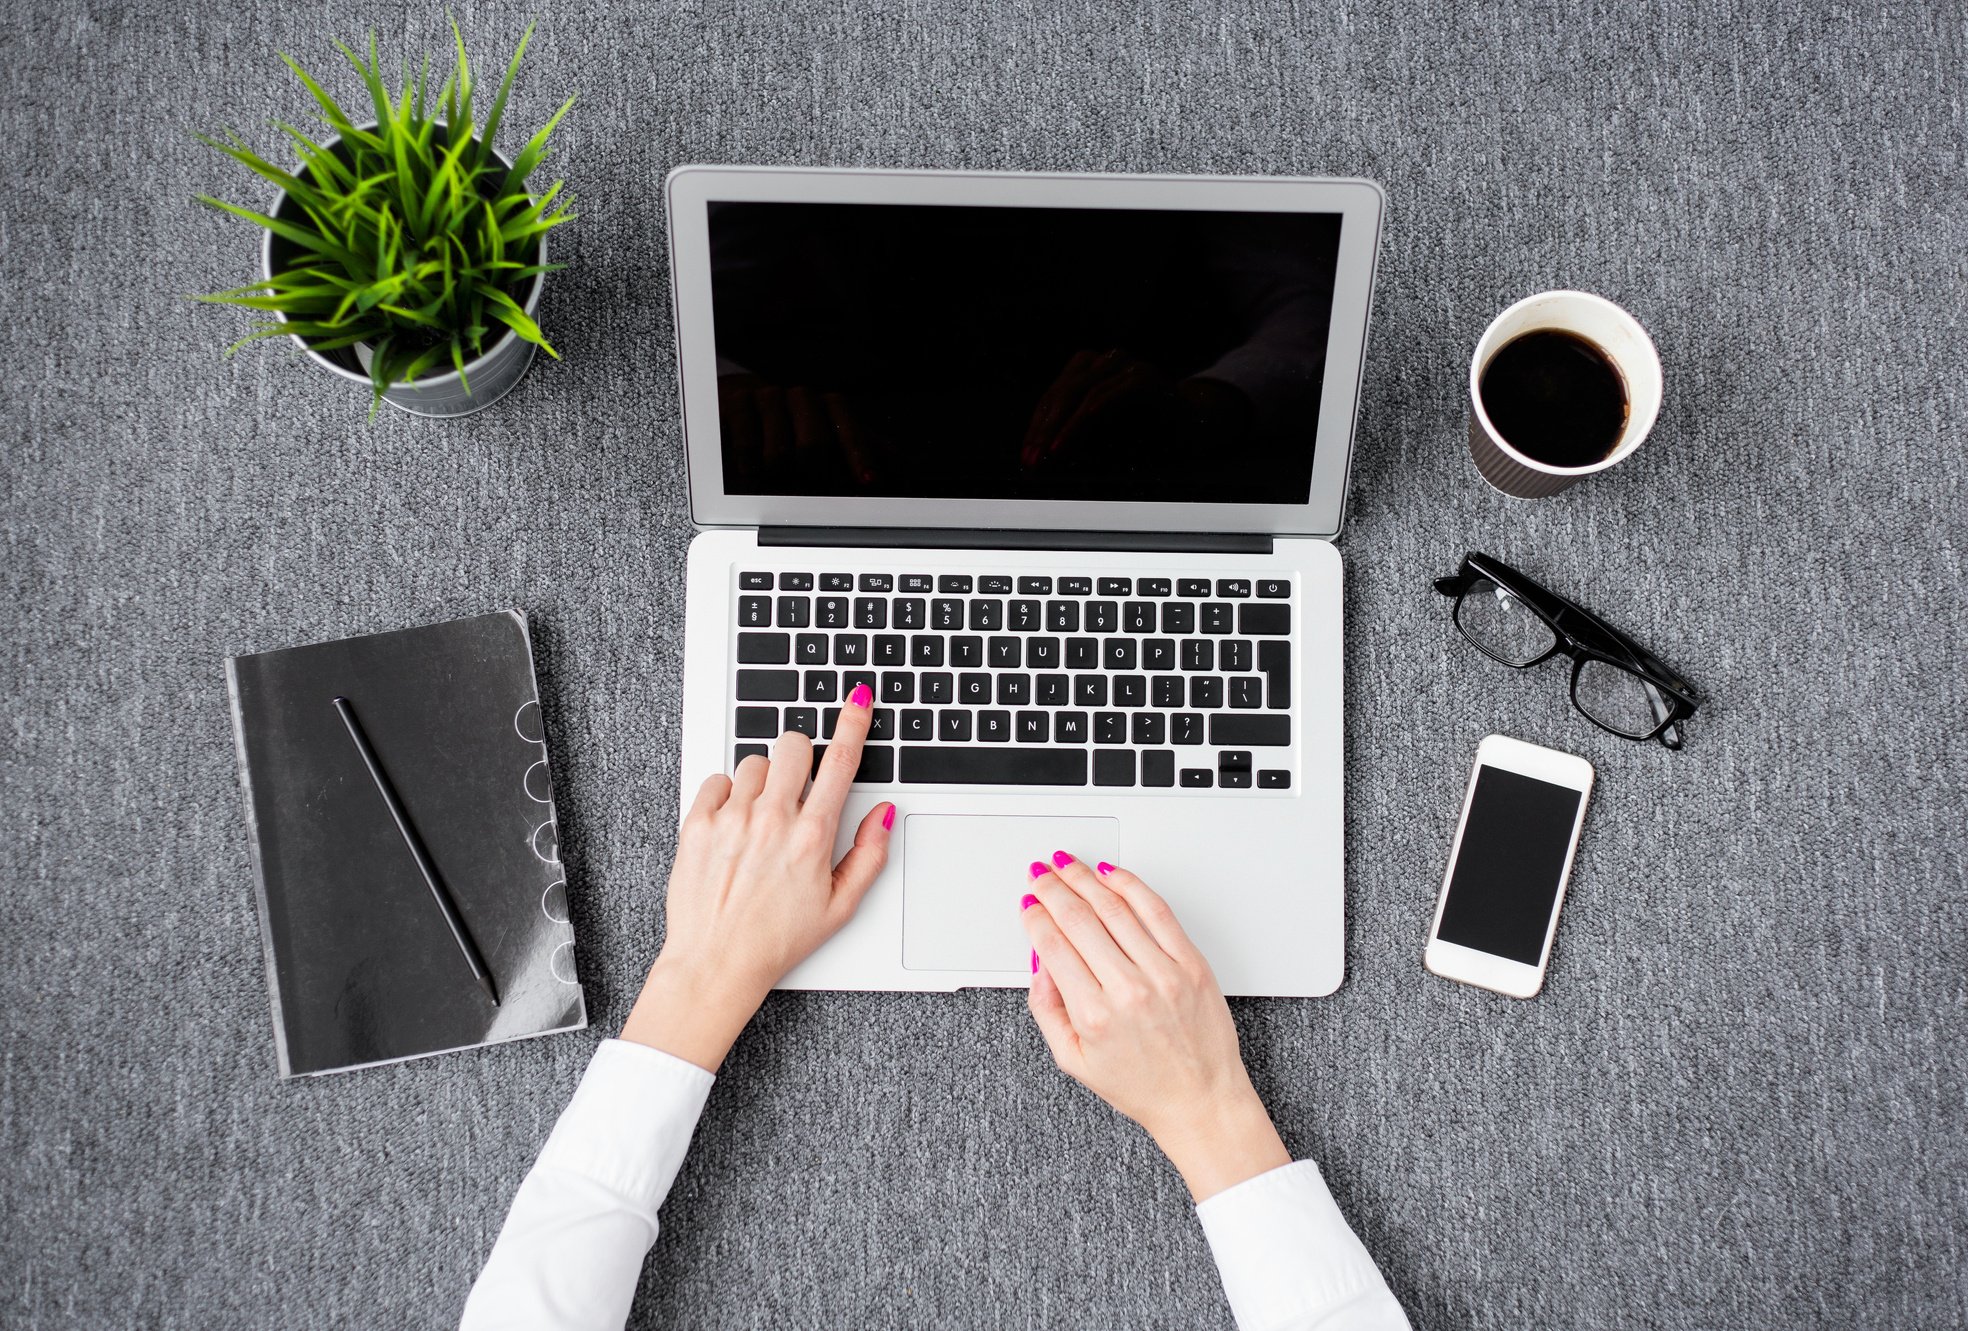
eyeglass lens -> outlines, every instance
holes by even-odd
[[[1574,690],[1575,701],[1582,712],[1610,730],[1629,737],[1642,738],[1649,736],[1672,714],[1670,702],[1662,692],[1647,680],[1619,666],[1593,658],[1585,658],[1579,667]]]
[[[1492,580],[1478,576],[1465,591],[1456,605],[1456,622],[1463,633],[1483,651],[1506,664],[1516,666],[1528,664],[1551,650],[1557,640],[1554,629],[1539,615]]]

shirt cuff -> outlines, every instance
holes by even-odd
[[[581,1082],[541,1152],[539,1164],[585,1177],[637,1206],[653,1218],[671,1188],[715,1078],[706,1070],[649,1046],[611,1038],[598,1047]]]
[[[1406,1325],[1375,1264],[1338,1209],[1315,1162],[1307,1160],[1281,1166],[1214,1195],[1197,1206],[1197,1214],[1216,1261],[1237,1324],[1246,1331],[1285,1326],[1313,1326],[1348,1304],[1385,1305],[1392,1319],[1372,1321],[1373,1325]]]

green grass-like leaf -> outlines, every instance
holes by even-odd
[[[561,266],[539,262],[541,236],[574,218],[557,179],[540,195],[526,187],[573,98],[564,103],[503,171],[490,153],[534,26],[522,33],[481,129],[473,120],[474,80],[461,31],[452,20],[456,65],[432,93],[428,56],[414,71],[404,63],[392,97],[372,32],[361,51],[337,44],[361,85],[375,123],[363,126],[291,56],[279,56],[310,95],[327,133],[319,141],[281,121],[274,125],[298,159],[290,168],[259,154],[235,133],[198,140],[284,191],[283,205],[271,216],[203,194],[198,200],[272,232],[292,250],[291,260],[269,279],[195,299],[280,315],[287,321],[259,324],[226,352],[265,338],[293,333],[323,352],[367,346],[374,410],[387,388],[430,374],[460,373],[506,330],[558,357],[521,302],[533,278]]]

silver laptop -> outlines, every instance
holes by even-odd
[[[899,806],[889,865],[852,922],[784,982],[791,988],[930,990],[1027,984],[1030,954],[1018,916],[1029,864],[1059,850],[1132,868],[1169,900],[1231,994],[1319,996],[1341,984],[1343,955],[1341,527],[1383,203],[1379,187],[1360,180],[1087,176],[691,166],[667,180],[669,233],[694,542],[688,563],[682,758],[685,793],[796,728],[823,746],[856,682],[875,687],[875,725],[842,826],[843,852],[859,819],[880,800]]]

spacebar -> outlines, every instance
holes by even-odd
[[[1087,781],[1087,758],[1085,749],[1056,749],[976,746],[902,746],[899,779],[902,783],[1007,784],[1082,786]]]

